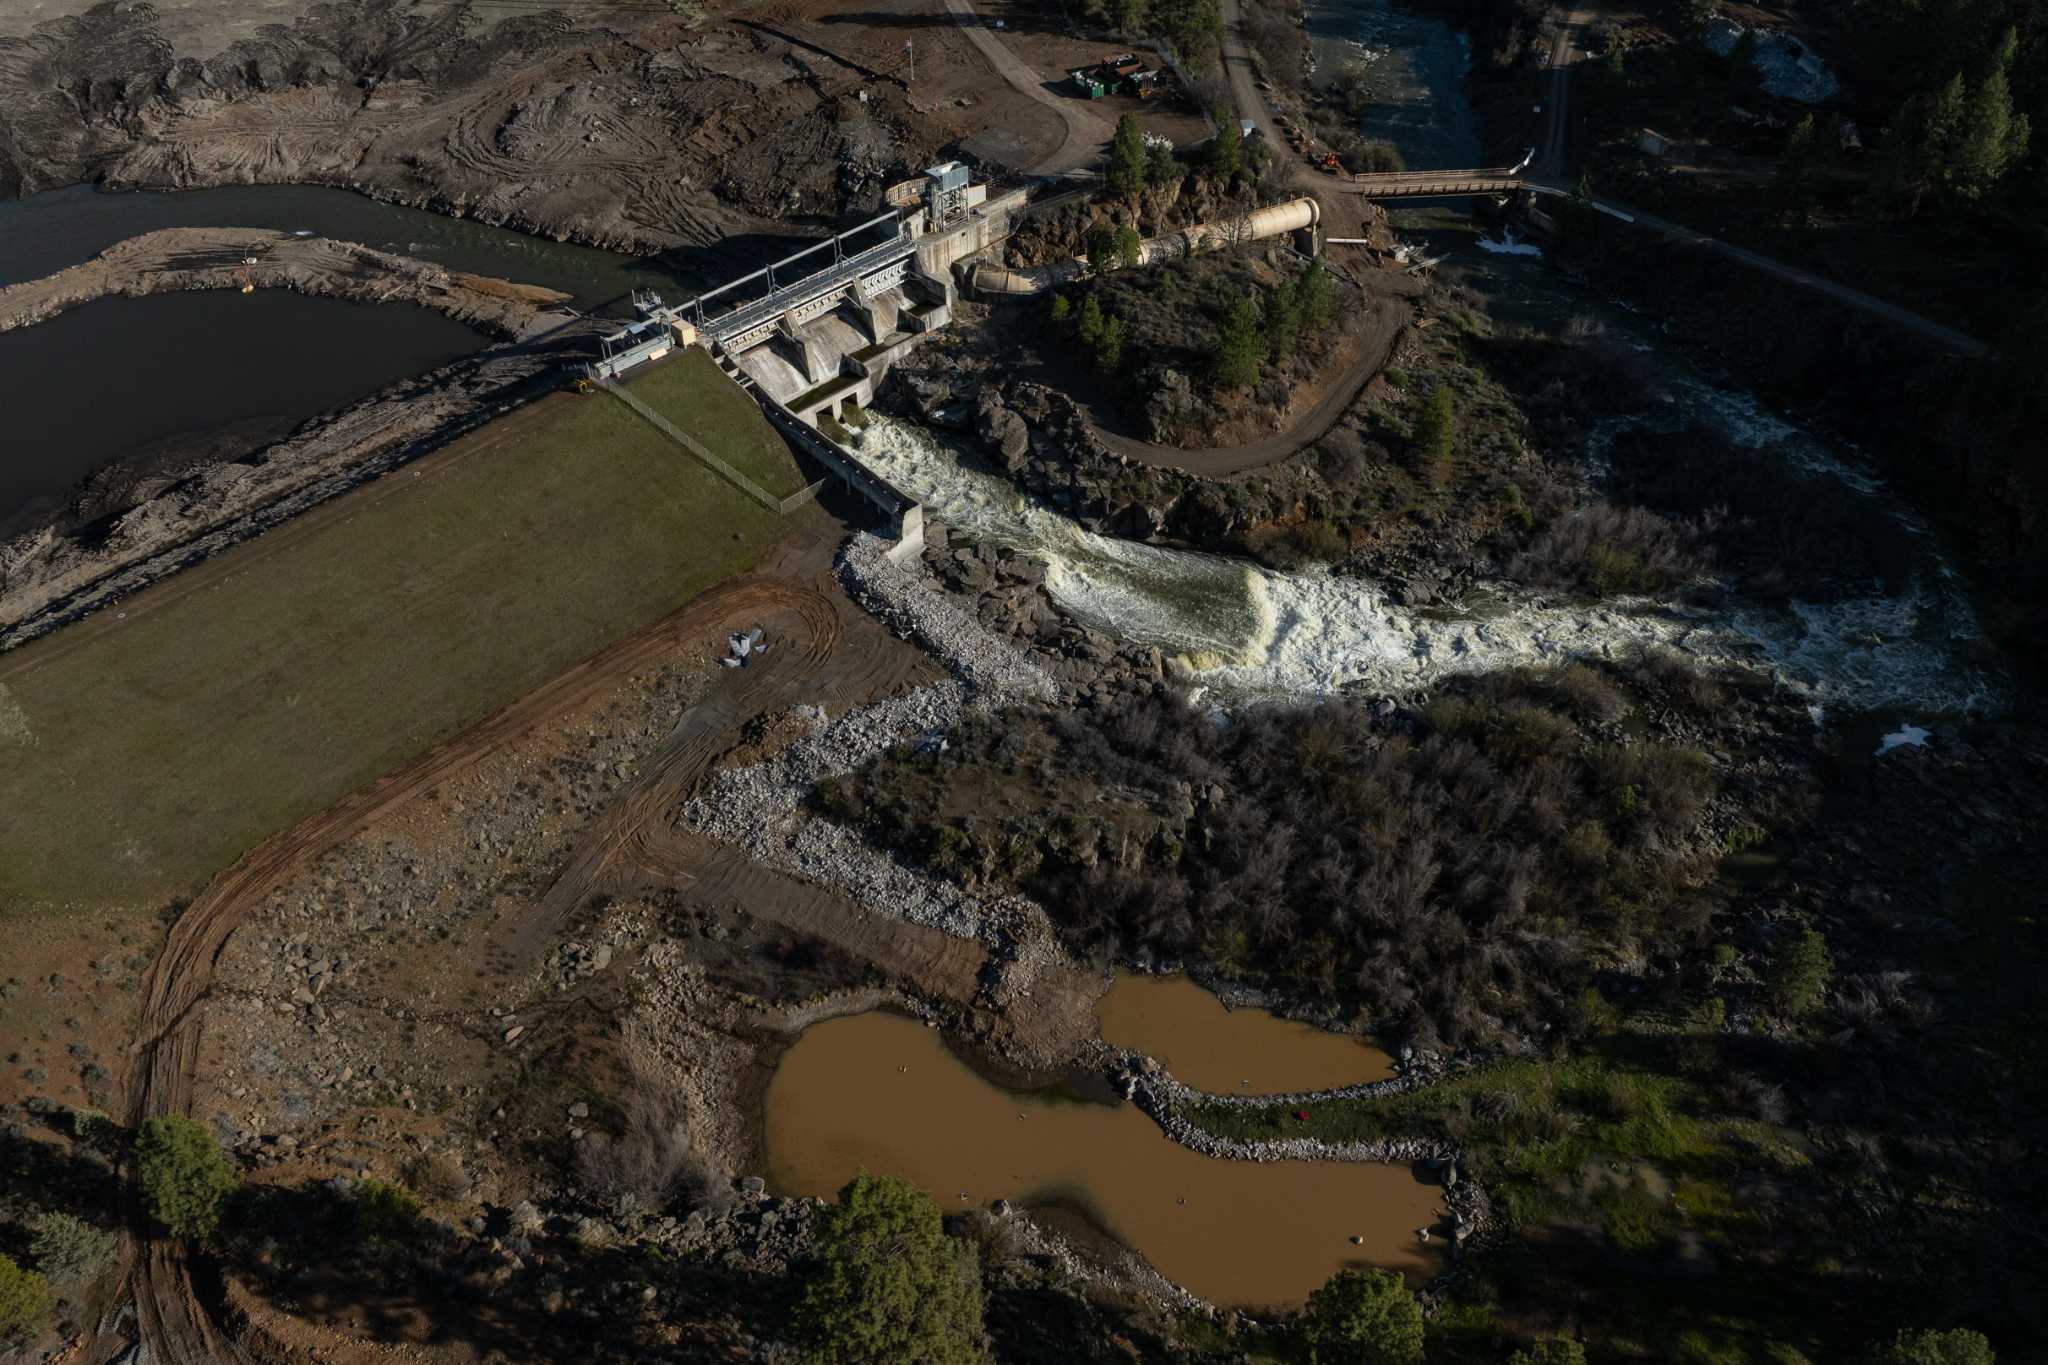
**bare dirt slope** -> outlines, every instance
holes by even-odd
[[[845,23],[710,18],[693,25],[657,6],[408,6],[396,0],[350,0],[309,6],[244,33],[240,22],[194,23],[144,5],[109,0],[76,14],[40,20],[23,37],[0,36],[0,194],[21,194],[89,178],[136,187],[195,187],[229,183],[327,183],[493,222],[628,250],[655,251],[764,230],[777,219],[832,214],[877,203],[883,187],[979,129],[1011,124],[1013,94],[974,95],[976,72],[946,58],[951,24],[929,36],[917,84],[908,84],[903,34],[941,23],[938,0],[902,0]],[[1014,147],[1020,165],[1039,157],[1057,138],[1038,109]]]

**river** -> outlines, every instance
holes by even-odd
[[[1372,1163],[1248,1162],[1206,1158],[1172,1142],[1134,1105],[1089,1103],[1051,1091],[1009,1091],[987,1080],[947,1049],[937,1031],[900,1015],[871,1013],[814,1024],[785,1054],[767,1090],[765,1133],[770,1185],[782,1194],[830,1197],[858,1170],[898,1175],[933,1194],[944,1211],[987,1205],[1000,1197],[1028,1208],[1073,1212],[1139,1253],[1168,1278],[1215,1303],[1261,1307],[1297,1304],[1340,1268],[1369,1265],[1397,1267],[1418,1283],[1442,1267],[1443,1236],[1421,1242],[1416,1230],[1440,1225],[1438,1191],[1404,1167]]]
[[[1649,645],[1676,648],[1706,663],[1757,666],[1822,705],[1921,707],[1928,713],[1970,710],[2000,696],[2000,683],[1976,664],[1976,624],[1963,595],[1932,570],[1897,593],[1826,603],[1751,603],[1735,599],[1685,605],[1632,598],[1589,603],[1497,586],[1456,610],[1401,607],[1375,580],[1314,570],[1279,573],[1242,560],[1096,535],[1017,490],[957,438],[913,423],[876,416],[856,439],[865,459],[948,525],[1047,561],[1046,591],[1077,620],[1119,639],[1157,646],[1174,658],[1185,676],[1219,691],[1239,695],[1323,696],[1348,691],[1390,695],[1423,688],[1452,675],[1589,657],[1624,656]],[[1701,418],[1758,441],[1788,429],[1744,399],[1700,386],[1683,390]],[[1822,461],[1827,452],[1800,445],[1810,460]]]
[[[1462,90],[1472,63],[1468,39],[1441,20],[1379,0],[1316,0],[1307,10],[1307,29],[1316,65],[1314,80],[1319,87],[1337,82],[1350,67],[1361,72],[1371,96],[1359,122],[1365,136],[1392,142],[1412,169],[1471,167],[1479,164],[1481,142],[1477,120]]]

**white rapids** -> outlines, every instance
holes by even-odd
[[[1646,646],[1668,646],[1710,664],[1746,664],[1815,699],[1862,707],[1910,702],[1942,709],[1966,709],[1986,699],[1988,683],[1954,658],[1947,639],[1926,638],[1918,595],[1778,610],[1762,607],[1715,611],[1628,598],[1586,605],[1505,589],[1459,610],[1413,610],[1396,605],[1373,580],[1318,571],[1278,573],[1239,559],[1097,535],[1022,493],[1000,476],[974,468],[953,439],[914,423],[876,416],[858,438],[861,457],[949,525],[1047,561],[1047,592],[1075,620],[1119,639],[1158,646],[1208,686],[1239,694],[1323,695],[1349,689],[1392,695],[1428,686],[1448,676],[1583,657],[1628,657]]]

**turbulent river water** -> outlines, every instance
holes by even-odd
[[[1416,610],[1400,606],[1373,580],[1318,571],[1280,573],[1240,560],[1096,535],[982,469],[957,439],[902,420],[875,419],[859,438],[864,457],[948,524],[1046,559],[1050,595],[1079,620],[1121,639],[1160,646],[1201,682],[1229,692],[1323,695],[1349,690],[1394,694],[1429,685],[1447,676],[1584,656],[1620,656],[1650,645],[1670,646],[1709,662],[1759,666],[1820,702],[1967,709],[1990,696],[1995,685],[1969,661],[1977,629],[1966,597],[1929,546],[1928,561],[1903,591],[1823,604],[1766,605],[1724,600],[1710,607],[1625,599],[1593,604],[1553,600],[1501,586],[1457,610]],[[1853,469],[1740,397],[1685,384],[1672,399],[1748,441],[1786,442],[1786,456],[1841,474],[1844,496],[1871,500],[1872,514],[1897,517],[1904,535],[1926,529]]]

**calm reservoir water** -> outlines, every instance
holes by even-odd
[[[7,436],[0,444],[0,536],[61,505],[80,479],[114,461],[168,448],[212,447],[234,457],[279,438],[305,419],[481,348],[485,339],[467,327],[427,309],[313,298],[279,290],[212,291],[100,300],[37,325],[0,333],[0,401],[7,413]]]
[[[1127,973],[1120,975],[1095,1008],[1102,1038],[1113,1044],[1134,1049],[1161,1060],[1178,1081],[1212,1093],[1269,1094],[1323,1090],[1386,1078],[1393,1074],[1392,1059],[1365,1041],[1251,1008],[1227,1009],[1217,997],[1184,976],[1159,977]]]
[[[31,327],[0,334],[0,399],[8,413],[7,435],[0,443],[0,536],[16,532],[61,507],[81,479],[113,461],[179,454],[233,459],[277,440],[304,420],[485,346],[484,336],[429,310],[403,305],[379,306],[261,290],[249,295],[223,291],[102,300]],[[0,204],[0,285],[41,277],[86,260],[129,236],[173,226],[248,226],[311,231],[427,258],[454,268],[559,288],[589,307],[651,282],[646,262],[382,203],[346,191],[311,187],[242,186],[183,193],[103,193],[77,186]]]
[[[1398,1268],[1419,1282],[1439,1269],[1444,1238],[1421,1244],[1415,1230],[1440,1224],[1438,1192],[1403,1167],[1365,1163],[1251,1162],[1208,1159],[1172,1142],[1133,1105],[1106,1106],[1037,1092],[1018,1093],[993,1085],[947,1050],[936,1031],[898,1015],[872,1013],[814,1024],[786,1053],[767,1091],[765,1132],[770,1183],[781,1194],[831,1196],[859,1170],[899,1175],[931,1193],[944,1210],[987,1205],[999,1197],[1024,1205],[1076,1209],[1179,1284],[1217,1303],[1264,1307],[1297,1304],[1341,1267],[1375,1265]]]
[[[0,204],[0,286],[40,277],[88,259],[123,239],[163,228],[225,226],[307,231],[435,261],[451,268],[555,288],[573,295],[587,309],[625,295],[637,287],[665,287],[672,279],[652,262],[381,202],[345,190],[308,186],[231,186],[198,191],[105,193],[81,184]]]

